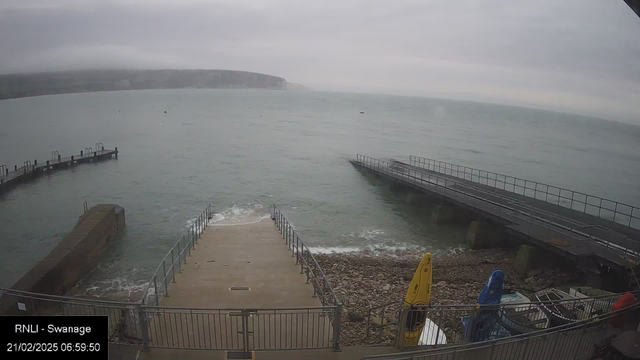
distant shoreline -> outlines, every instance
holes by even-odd
[[[304,86],[287,82],[284,78],[271,75],[242,71],[221,70],[98,70],[94,71],[75,71],[48,73],[24,74],[12,74],[0,75],[0,100],[50,95],[95,92],[131,90],[188,89],[253,89],[276,90],[307,90]]]

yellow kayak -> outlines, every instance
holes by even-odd
[[[432,255],[429,251],[423,257],[414,274],[404,301],[403,308],[408,309],[429,305],[431,292],[432,280]],[[426,314],[424,311],[410,311],[407,315],[405,326],[404,345],[408,346],[417,345],[422,331],[425,324]]]

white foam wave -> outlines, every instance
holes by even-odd
[[[368,252],[375,254],[391,254],[401,252],[423,252],[427,250],[423,247],[415,245],[394,245],[374,244],[359,247],[351,246],[320,246],[308,247],[312,253],[322,254],[343,253]]]
[[[265,210],[261,204],[247,204],[243,205],[233,204],[232,206],[219,213],[213,214],[212,218],[208,221],[208,225],[225,226],[233,226],[246,225],[256,223],[268,218],[270,218],[270,214],[268,210]]]
[[[364,228],[359,234],[358,232],[358,237],[363,238],[367,240],[374,240],[377,238],[386,234],[383,230],[379,229],[370,229]]]
[[[362,250],[361,248],[355,247],[309,247],[309,250],[314,254],[323,254],[342,253],[361,252]]]
[[[92,285],[84,290],[84,295],[89,296],[98,297],[111,295],[115,293],[118,294],[126,294],[127,297],[131,297],[134,294],[140,294],[146,289],[148,282],[143,280],[134,281],[123,276],[120,276],[115,278],[96,281],[92,283]]]

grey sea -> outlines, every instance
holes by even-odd
[[[79,286],[83,293],[100,296],[112,292],[131,294],[143,286],[163,256],[208,203],[217,212],[211,222],[228,227],[267,218],[271,204],[278,204],[304,239],[315,251],[392,251],[398,249],[422,249],[437,252],[464,251],[463,241],[466,228],[432,225],[428,213],[411,207],[383,181],[355,169],[348,161],[358,153],[383,158],[408,159],[408,155],[419,155],[552,184],[640,206],[640,127],[588,117],[514,107],[436,99],[343,93],[242,90],[158,90],[71,94],[0,101],[0,164],[21,166],[25,160],[46,161],[54,149],[65,157],[101,141],[106,148],[119,147],[120,159],[79,166],[47,175],[0,195],[0,286],[10,286],[50,250],[72,228],[83,209],[83,204],[116,203],[126,208],[127,229],[124,237],[107,248],[102,262]]]

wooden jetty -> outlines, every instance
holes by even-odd
[[[479,170],[463,170],[464,167],[423,158],[411,157],[409,163],[393,160],[388,161],[358,155],[352,164],[432,196],[438,197],[487,221],[483,223],[474,225],[474,229],[483,228],[486,223],[502,226],[505,231],[538,246],[549,250],[578,262],[587,262],[626,271],[640,264],[640,230],[636,226],[640,225],[640,209],[590,195],[579,197],[575,191],[569,196],[561,189],[544,185],[548,188],[534,188],[529,180],[511,181],[501,175]],[[550,194],[554,194],[555,198],[550,199]],[[611,207],[603,204],[616,204]],[[496,234],[494,230],[487,234]]]
[[[104,148],[101,143],[97,143],[95,148],[86,148],[78,154],[66,157],[62,157],[58,151],[52,151],[50,159],[45,161],[44,163],[40,162],[36,159],[32,162],[26,160],[20,168],[17,164],[11,169],[5,165],[0,165],[0,193],[8,190],[18,183],[34,179],[41,175],[50,171],[69,168],[77,164],[94,162],[118,157],[118,148],[111,150]]]

